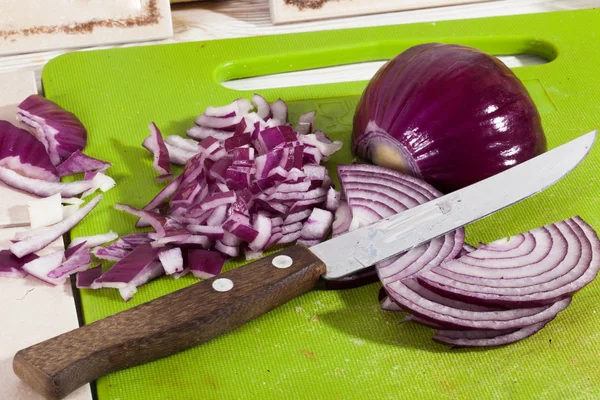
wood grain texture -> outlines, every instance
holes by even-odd
[[[60,399],[82,385],[106,374],[168,356],[208,341],[237,328],[313,288],[325,270],[325,265],[308,248],[298,245],[254,262],[128,310],[69,332],[18,352],[13,361],[14,373],[48,399]],[[292,267],[281,269],[273,266],[272,261],[277,255],[288,255],[293,261]],[[234,285],[230,291],[218,292],[212,286],[215,279],[229,278]]]

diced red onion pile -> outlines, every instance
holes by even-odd
[[[208,107],[204,113],[195,119],[195,126],[188,130],[189,140],[175,135],[163,138],[158,126],[150,122],[150,135],[141,143],[154,157],[153,167],[161,180],[172,179],[148,205],[140,209],[118,203],[115,208],[138,217],[136,227],[153,227],[149,233],[126,236],[105,247],[95,247],[91,252],[98,258],[117,262],[111,269],[93,280],[82,279],[81,287],[99,288],[103,287],[118,288],[124,300],[129,300],[141,285],[164,274],[177,278],[191,272],[196,277],[207,278],[220,274],[226,260],[243,255],[248,260],[261,257],[265,251],[297,242],[310,246],[325,240],[331,232],[334,212],[340,204],[340,193],[334,189],[326,167],[320,164],[341,147],[341,143],[330,140],[323,132],[313,131],[315,111],[301,116],[295,129],[288,121],[287,105],[281,99],[271,104],[259,95],[254,95],[251,102],[242,98],[224,107]],[[184,171],[176,178],[171,175],[169,163],[184,165]]]

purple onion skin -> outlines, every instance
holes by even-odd
[[[376,164],[401,171],[423,179],[445,193],[470,185],[532,158],[546,151],[546,141],[539,114],[525,87],[509,68],[496,58],[473,48],[459,45],[431,43],[413,47],[400,54],[383,66],[368,84],[356,109],[353,126],[353,153]],[[379,134],[374,133],[373,122],[379,129]]]

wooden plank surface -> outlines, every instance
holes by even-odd
[[[424,9],[436,7],[457,5],[480,2],[490,0],[379,0],[375,1],[369,0],[270,0],[270,4],[271,18],[274,24],[302,21],[356,16],[417,9]]]
[[[40,0],[26,0],[12,1],[0,1],[0,54],[12,54],[61,48],[74,48],[84,46],[162,39],[172,36],[172,27],[169,0],[56,0],[52,1]]]
[[[55,287],[31,277],[21,279],[0,278],[0,399],[25,400],[43,398],[17,378],[12,369],[12,359],[18,350],[52,337],[79,326],[73,294],[69,280],[63,285]],[[0,249],[8,249],[16,232],[27,230],[28,218],[26,203],[32,196],[18,192],[4,186],[0,186],[0,226],[5,226],[0,231]],[[15,123],[14,116],[17,104],[30,94],[36,92],[34,74],[30,71],[19,71],[8,74],[0,74],[0,118],[9,120]],[[90,386],[86,385],[67,398],[74,400],[88,400],[92,399]],[[42,255],[65,248],[61,238],[37,254]],[[6,228],[5,225],[26,225],[16,228]]]

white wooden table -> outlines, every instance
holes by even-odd
[[[347,18],[273,26],[270,20],[268,0],[226,0],[215,3],[194,3],[174,5],[172,12],[174,36],[169,39],[150,43],[166,43],[298,32],[443,20],[587,8],[600,6],[600,0],[514,0],[494,1],[486,3]],[[17,350],[76,327],[78,323],[73,295],[68,284],[63,287],[50,287],[33,279],[14,280],[2,278],[0,285],[0,399],[42,399],[36,393],[20,382],[12,372],[12,357]],[[39,80],[44,63],[66,51],[50,51],[39,53],[0,57],[0,119],[11,117],[18,102],[28,94],[41,88]],[[16,229],[5,229],[11,225],[22,225],[27,223],[27,214],[23,211],[27,196],[0,186],[0,229],[0,246],[5,249]],[[369,79],[381,64],[372,63],[364,65],[331,68],[325,73],[321,72],[316,76],[303,72],[295,73],[293,81],[296,85],[362,79]],[[289,75],[286,79],[276,76],[255,78],[227,83],[230,87],[239,89],[252,88],[281,87],[290,82]],[[84,387],[67,397],[71,399],[91,399],[90,387]],[[511,65],[534,62],[535,60],[506,58],[505,62]]]

